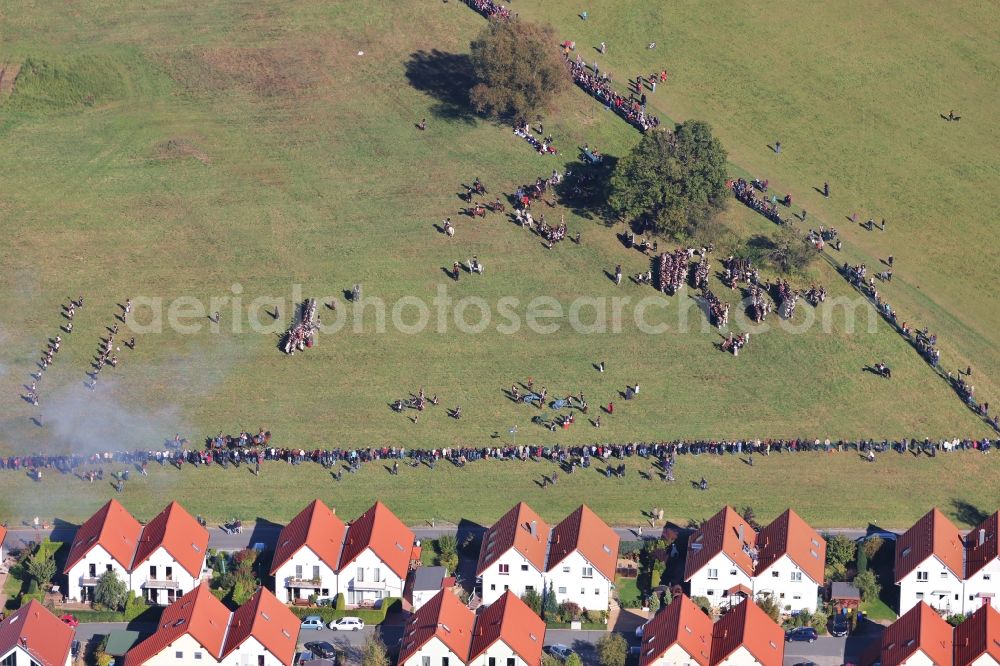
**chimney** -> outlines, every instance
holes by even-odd
[[[979,532],[979,545],[981,546],[984,544],[986,535],[986,530],[980,527]]]
[[[28,640],[26,636],[22,636],[21,635],[20,640],[21,647],[26,649],[28,645]]]

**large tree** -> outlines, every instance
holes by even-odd
[[[611,179],[610,209],[623,219],[640,221],[648,229],[656,233],[677,238],[689,236],[724,207],[727,195],[726,180],[726,166],[727,154],[718,139],[713,136],[710,126],[703,121],[691,120],[676,126],[675,130],[657,129],[647,132],[633,150],[618,162]]]
[[[471,102],[476,111],[498,117],[520,116],[526,119],[544,109],[555,95],[569,83],[569,74],[557,47],[557,41],[553,28],[519,20],[506,21],[492,21],[471,44],[471,57],[478,82],[470,91]]]
[[[609,633],[601,637],[596,644],[596,649],[600,666],[625,666],[628,650],[628,646],[622,635],[618,633]]]
[[[97,581],[94,594],[94,601],[109,609],[117,611],[124,609],[126,599],[128,592],[128,588],[125,582],[119,578],[114,570],[108,570],[101,574]]]

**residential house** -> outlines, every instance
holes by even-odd
[[[319,599],[329,598],[338,592],[337,573],[347,527],[322,501],[316,499],[283,528],[279,536],[272,561],[271,575],[275,578],[276,595],[286,603],[316,595]]]
[[[381,502],[377,502],[371,508],[347,527],[338,567],[337,590],[344,594],[348,605],[372,605],[387,597],[402,597],[404,585],[414,549],[414,533]]]
[[[4,666],[71,666],[71,647],[74,637],[74,630],[60,620],[36,600],[32,600],[27,604],[16,611],[11,611],[6,618],[0,621],[0,663]]]
[[[685,566],[685,580],[689,582],[690,596],[705,596],[716,606],[732,606],[747,598],[771,596],[784,608],[814,612],[818,604],[819,588],[824,584],[826,541],[790,508],[757,533],[732,507],[726,506],[706,522],[689,538]]]
[[[204,582],[165,609],[155,632],[127,652],[123,666],[159,666],[196,663],[212,663],[224,666],[292,666],[301,621],[268,590],[260,587],[250,600],[231,613],[211,592]]]
[[[953,628],[933,609],[923,600],[914,605],[884,631],[881,637],[861,659],[863,666],[878,664],[882,666],[953,666]]]
[[[546,627],[544,621],[509,589],[500,598],[480,612],[475,621],[474,630],[467,666],[540,666]]]
[[[943,613],[961,613],[964,607],[964,542],[957,528],[935,507],[926,514],[906,532],[897,539],[895,559],[895,583],[900,587],[899,610],[903,615],[922,601]]]
[[[196,586],[201,577],[208,544],[208,532],[176,502],[172,502],[144,527],[118,502],[113,498],[79,528],[71,544],[63,570],[68,579],[67,598],[83,601],[92,600],[94,588],[100,576],[107,571],[114,571],[130,590],[154,604],[168,604]]]
[[[67,598],[81,601],[92,601],[94,589],[100,576],[107,571],[112,571],[131,588],[130,570],[142,531],[140,523],[116,500],[112,499],[80,526],[71,544],[63,570],[68,579]]]
[[[826,553],[826,540],[792,510],[788,509],[758,533],[756,539],[758,558],[754,568],[754,583],[753,587],[755,598],[766,594],[775,599],[781,608],[789,607],[793,610],[815,612],[818,606],[819,590],[824,584]]]
[[[785,632],[752,599],[746,599],[729,610],[712,628],[712,640],[710,666],[783,666]]]
[[[521,598],[527,590],[533,590],[541,594],[545,585],[546,558],[551,529],[525,502],[520,502],[484,532],[477,568],[477,576],[481,582],[481,597],[484,604],[491,604],[509,591]]]
[[[550,586],[559,602],[569,601],[577,604],[584,609],[604,610],[608,608],[616,570],[620,537],[586,505],[582,505],[551,530],[546,572],[546,584]]]
[[[732,507],[726,506],[707,521],[689,537],[684,576],[689,585],[691,597],[705,596],[716,606],[733,605],[753,595],[754,569],[758,556],[756,548],[756,532]]]
[[[457,666],[466,664],[472,643],[475,615],[451,590],[439,590],[413,613],[404,626],[398,662],[399,666]]]
[[[998,522],[1000,513],[995,512],[969,532],[965,541],[965,575],[963,595],[963,613],[970,615],[980,607],[989,605],[1000,610],[1000,558],[998,534]]]
[[[422,566],[412,570],[403,596],[411,605],[413,611],[418,610],[442,589],[453,589],[456,583],[455,577],[449,577],[446,567],[434,566],[426,567]]]
[[[1000,666],[1000,613],[991,605],[987,604],[980,607],[955,628],[953,633],[954,655],[954,666]]]
[[[0,526],[0,562],[4,561],[4,550],[3,548],[7,533],[7,528],[1,525]]]
[[[713,621],[685,595],[677,595],[670,604],[645,624],[642,635],[639,658],[639,666],[710,666]]]

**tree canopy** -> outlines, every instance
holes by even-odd
[[[596,644],[598,659],[600,666],[625,666],[628,650],[628,646],[623,636],[619,633],[608,633],[601,637]]]
[[[123,610],[128,592],[128,588],[125,582],[119,578],[114,570],[108,570],[101,574],[97,581],[94,593],[94,600],[105,607],[112,610]]]
[[[470,90],[470,101],[477,112],[500,117],[519,116],[525,118],[544,109],[556,94],[565,88],[569,81],[569,73],[556,47],[557,41],[553,28],[518,20],[506,21],[492,21],[471,44],[471,58],[478,83]]]
[[[645,227],[655,233],[679,238],[691,235],[725,206],[727,193],[726,182],[726,168],[727,154],[718,139],[713,136],[710,126],[702,121],[692,120],[678,125],[673,131],[661,128],[647,132],[633,150],[619,161],[611,178],[611,192],[608,202],[610,209],[621,218],[642,221]]]

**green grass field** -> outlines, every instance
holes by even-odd
[[[304,296],[333,297],[360,281],[369,297],[431,299],[443,284],[451,297],[514,298],[641,297],[652,291],[612,285],[602,272],[621,262],[627,274],[647,268],[640,254],[625,251],[601,223],[565,210],[571,233],[581,231],[585,242],[545,251],[536,238],[497,218],[458,222],[458,235],[449,242],[431,226],[459,209],[459,185],[480,175],[493,191],[506,191],[563,166],[584,143],[621,156],[639,135],[576,88],[563,95],[544,123],[563,153],[542,159],[506,128],[475,118],[454,101],[468,43],[485,21],[462,3],[286,2],[161,2],[145,8],[88,0],[67,11],[44,5],[4,13],[0,62],[24,65],[13,90],[0,105],[0,220],[6,233],[0,252],[0,390],[0,450],[65,452],[155,446],[178,431],[194,441],[222,430],[269,428],[278,444],[302,447],[485,444],[491,433],[519,425],[518,441],[546,443],[745,436],[965,436],[988,432],[925,363],[884,324],[848,331],[839,311],[830,330],[761,333],[738,359],[715,350],[716,331],[646,335],[627,322],[619,334],[500,334],[498,313],[483,334],[374,332],[331,334],[306,354],[282,355],[274,334],[233,333],[233,307],[208,305],[211,297],[232,297],[237,283],[244,308],[259,296],[277,297],[286,322],[295,284]],[[946,368],[974,366],[977,395],[998,396],[1000,315],[991,195],[998,171],[997,78],[999,53],[989,32],[996,10],[987,5],[940,9],[929,2],[813,7],[778,1],[764,9],[707,3],[666,9],[633,0],[592,2],[586,23],[576,18],[576,2],[516,3],[523,17],[548,21],[592,59],[591,41],[610,45],[601,62],[621,79],[666,66],[672,79],[651,98],[654,107],[671,120],[709,120],[730,153],[734,173],[766,177],[808,209],[810,225],[835,225],[845,238],[844,260],[876,265],[878,256],[896,255],[896,278],[881,290],[905,320],[939,333]],[[732,490],[776,511],[791,503],[822,523],[867,520],[820,490],[871,488],[861,506],[893,504],[883,469],[852,466],[841,477],[831,468],[753,472],[760,485],[743,486],[734,470]],[[143,333],[94,394],[83,388],[84,372],[104,327],[125,297],[196,298],[223,314],[217,334],[203,317],[199,333]],[[410,520],[460,502],[469,517],[489,519],[517,498],[518,483],[492,472],[459,477],[444,491],[372,477],[368,495],[349,499],[356,510],[378,493]],[[530,376],[555,395],[584,391],[593,405],[613,400],[627,382],[642,384],[641,400],[619,404],[598,433],[585,423],[553,434],[529,423],[534,411],[506,400],[500,390]],[[136,510],[150,515],[171,493],[184,497],[194,510],[222,517],[247,504],[251,480],[219,474],[208,485],[192,470],[144,494],[134,483]],[[68,484],[41,493],[6,475],[2,509],[14,516],[48,509],[79,518],[109,491]],[[82,293],[87,302],[41,386],[40,410],[17,398],[47,337],[57,333],[59,304]],[[386,406],[422,386],[465,413],[460,422],[432,409],[415,425]],[[314,494],[330,492],[319,470],[308,470],[317,487],[276,489],[264,506],[286,518]],[[587,499],[612,520],[627,520],[647,499],[600,491]],[[939,462],[890,468],[903,488],[927,475],[947,503]],[[950,462],[975,497],[990,472],[976,456]],[[441,269],[476,253],[487,266],[486,276],[450,282]],[[771,233],[766,221],[734,203],[725,218],[740,233]],[[853,293],[822,261],[795,285],[818,281],[835,296]],[[730,496],[677,495],[677,514],[708,513]],[[844,218],[853,211],[889,220],[888,233],[867,233]],[[894,369],[891,383],[860,368],[882,358]],[[918,507],[893,507],[902,523],[922,513],[931,496]],[[828,201],[812,190],[826,179],[834,190]],[[792,495],[791,474],[814,481]],[[957,125],[938,118],[952,107],[964,117]],[[766,147],[777,138],[786,148],[779,158]],[[806,322],[808,305],[801,302],[795,324]],[[603,376],[590,365],[607,361]],[[413,129],[426,116],[428,132]]]

